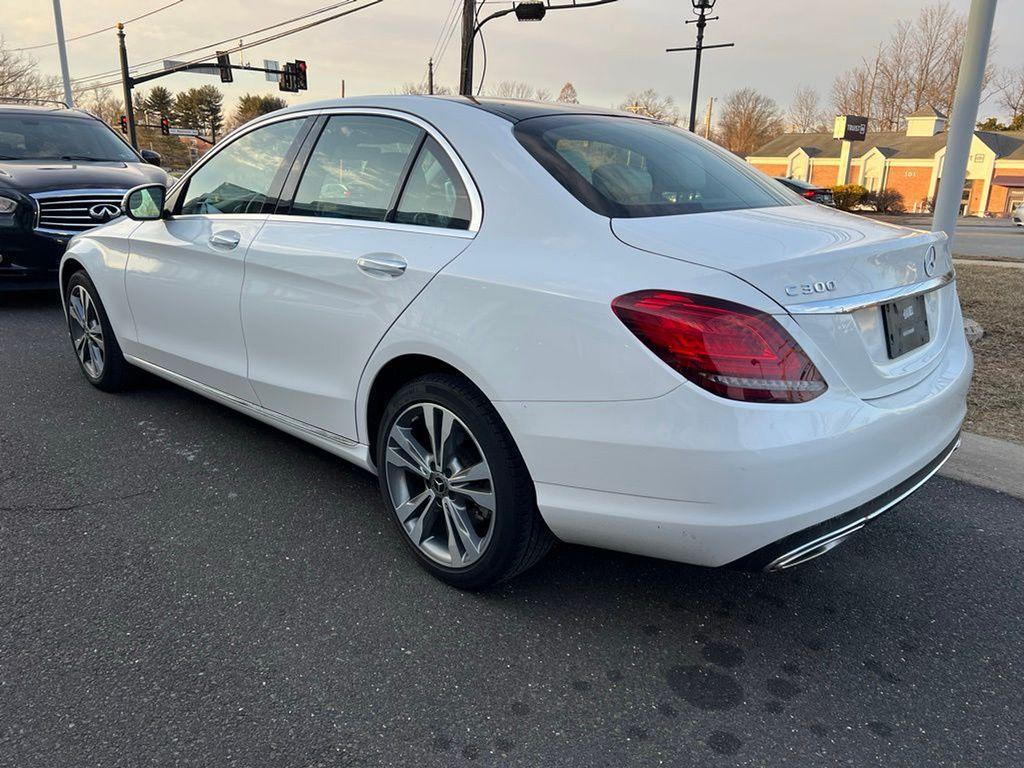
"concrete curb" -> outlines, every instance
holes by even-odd
[[[943,467],[939,474],[1024,499],[1024,446],[995,438],[964,432],[961,446]]]

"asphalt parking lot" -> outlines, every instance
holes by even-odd
[[[1024,262],[1024,228],[1017,227],[1007,218],[989,218],[961,217],[957,223],[954,242],[954,257],[1011,262]],[[931,216],[909,215],[885,216],[874,215],[875,218],[909,227],[930,230],[932,223]]]
[[[55,296],[0,298],[0,766],[531,766],[1019,766],[1024,764],[1024,634],[1021,617],[1024,501],[941,477],[830,556],[782,577],[715,571],[580,548],[561,546],[534,571],[494,592],[466,595],[432,580],[414,566],[382,512],[372,477],[290,437],[171,385],[150,379],[128,394],[111,396],[90,388],[75,368]]]

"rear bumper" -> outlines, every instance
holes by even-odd
[[[748,570],[775,572],[789,569],[826,553],[866,526],[870,522],[911,495],[933,476],[960,446],[960,434],[930,462],[898,485],[876,498],[846,513],[793,534],[760,549],[730,564],[730,567]]]
[[[761,405],[727,402],[684,384],[667,395],[649,400],[609,403],[496,403],[520,448],[535,481],[539,510],[555,535],[566,541],[708,566],[723,566],[750,558],[755,567],[766,567],[779,546],[777,557],[838,528],[885,506],[885,499],[930,472],[929,467],[954,445],[966,412],[966,395],[972,371],[972,356],[961,334],[951,340],[938,367],[922,382],[893,396],[865,402],[837,385],[812,402],[798,405]]]

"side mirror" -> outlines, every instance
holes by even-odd
[[[160,167],[162,160],[160,153],[146,149],[141,149],[140,154],[145,162]]]
[[[122,201],[122,209],[127,217],[134,220],[143,221],[157,220],[162,218],[167,189],[162,184],[148,184],[133,188],[126,193]]]

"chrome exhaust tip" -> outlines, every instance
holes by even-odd
[[[807,562],[827,553],[844,542],[855,533],[864,527],[865,522],[860,522],[853,527],[848,527],[808,543],[785,553],[769,563],[764,569],[767,572],[780,572]]]

